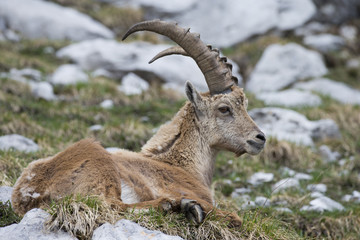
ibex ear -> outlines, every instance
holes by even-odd
[[[192,104],[195,108],[198,118],[200,118],[204,115],[203,114],[200,109],[200,107],[202,104],[202,98],[195,88],[194,87],[188,80],[186,83],[185,91],[187,96],[187,97]]]

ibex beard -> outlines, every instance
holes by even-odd
[[[21,215],[33,208],[46,206],[51,200],[57,200],[69,195],[97,195],[112,206],[124,211],[129,208],[144,208],[155,207],[167,211],[184,212],[187,218],[198,223],[203,222],[206,215],[214,209],[210,188],[214,171],[216,154],[221,150],[227,150],[239,156],[245,153],[258,154],[263,148],[266,140],[264,135],[247,113],[247,100],[243,91],[238,85],[236,77],[232,76],[232,67],[225,57],[220,57],[218,50],[204,44],[200,39],[198,34],[190,33],[188,29],[181,28],[175,24],[156,20],[136,24],[126,33],[124,38],[137,31],[149,30],[167,36],[180,45],[157,54],[152,61],[171,54],[179,54],[192,57],[203,73],[209,89],[208,93],[200,93],[187,81],[185,89],[188,100],[170,122],[160,127],[158,131],[142,148],[138,153],[122,150],[112,153],[107,152],[100,144],[91,139],[86,139],[76,143],[57,155],[31,162],[16,182],[12,196],[13,209]],[[241,226],[241,220],[237,214],[216,209],[216,215],[228,219],[231,226]]]

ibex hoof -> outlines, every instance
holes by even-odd
[[[190,221],[193,221],[198,224],[202,223],[204,220],[205,216],[204,212],[202,208],[195,200],[187,199],[182,199],[180,204],[181,208],[181,210]]]

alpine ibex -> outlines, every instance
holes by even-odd
[[[30,209],[43,206],[51,200],[55,200],[71,194],[96,195],[104,198],[106,202],[121,209],[159,207],[165,210],[183,211],[188,218],[200,224],[204,219],[205,215],[214,208],[210,189],[214,168],[215,158],[219,150],[228,150],[239,156],[245,153],[257,154],[262,150],[265,143],[265,137],[247,113],[247,100],[242,89],[237,86],[237,78],[232,75],[232,67],[225,57],[220,57],[218,50],[204,44],[198,34],[190,33],[188,29],[180,28],[177,24],[154,20],[136,24],[126,33],[123,39],[135,32],[147,30],[167,36],[179,45],[159,53],[153,60],[171,54],[180,54],[192,57],[203,72],[210,92],[201,94],[188,82],[185,89],[188,100],[170,122],[162,126],[155,135],[142,148],[141,152],[137,153],[124,150],[111,154],[93,140],[86,139],[74,144],[64,151],[54,156],[32,162],[23,172],[15,184],[12,200],[13,207],[17,213],[24,214]],[[234,227],[242,223],[236,214],[216,210],[217,215],[226,217]]]

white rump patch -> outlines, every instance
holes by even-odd
[[[123,203],[127,204],[131,204],[138,203],[139,201],[139,199],[136,193],[133,188],[129,187],[124,181],[121,181],[121,199]]]

